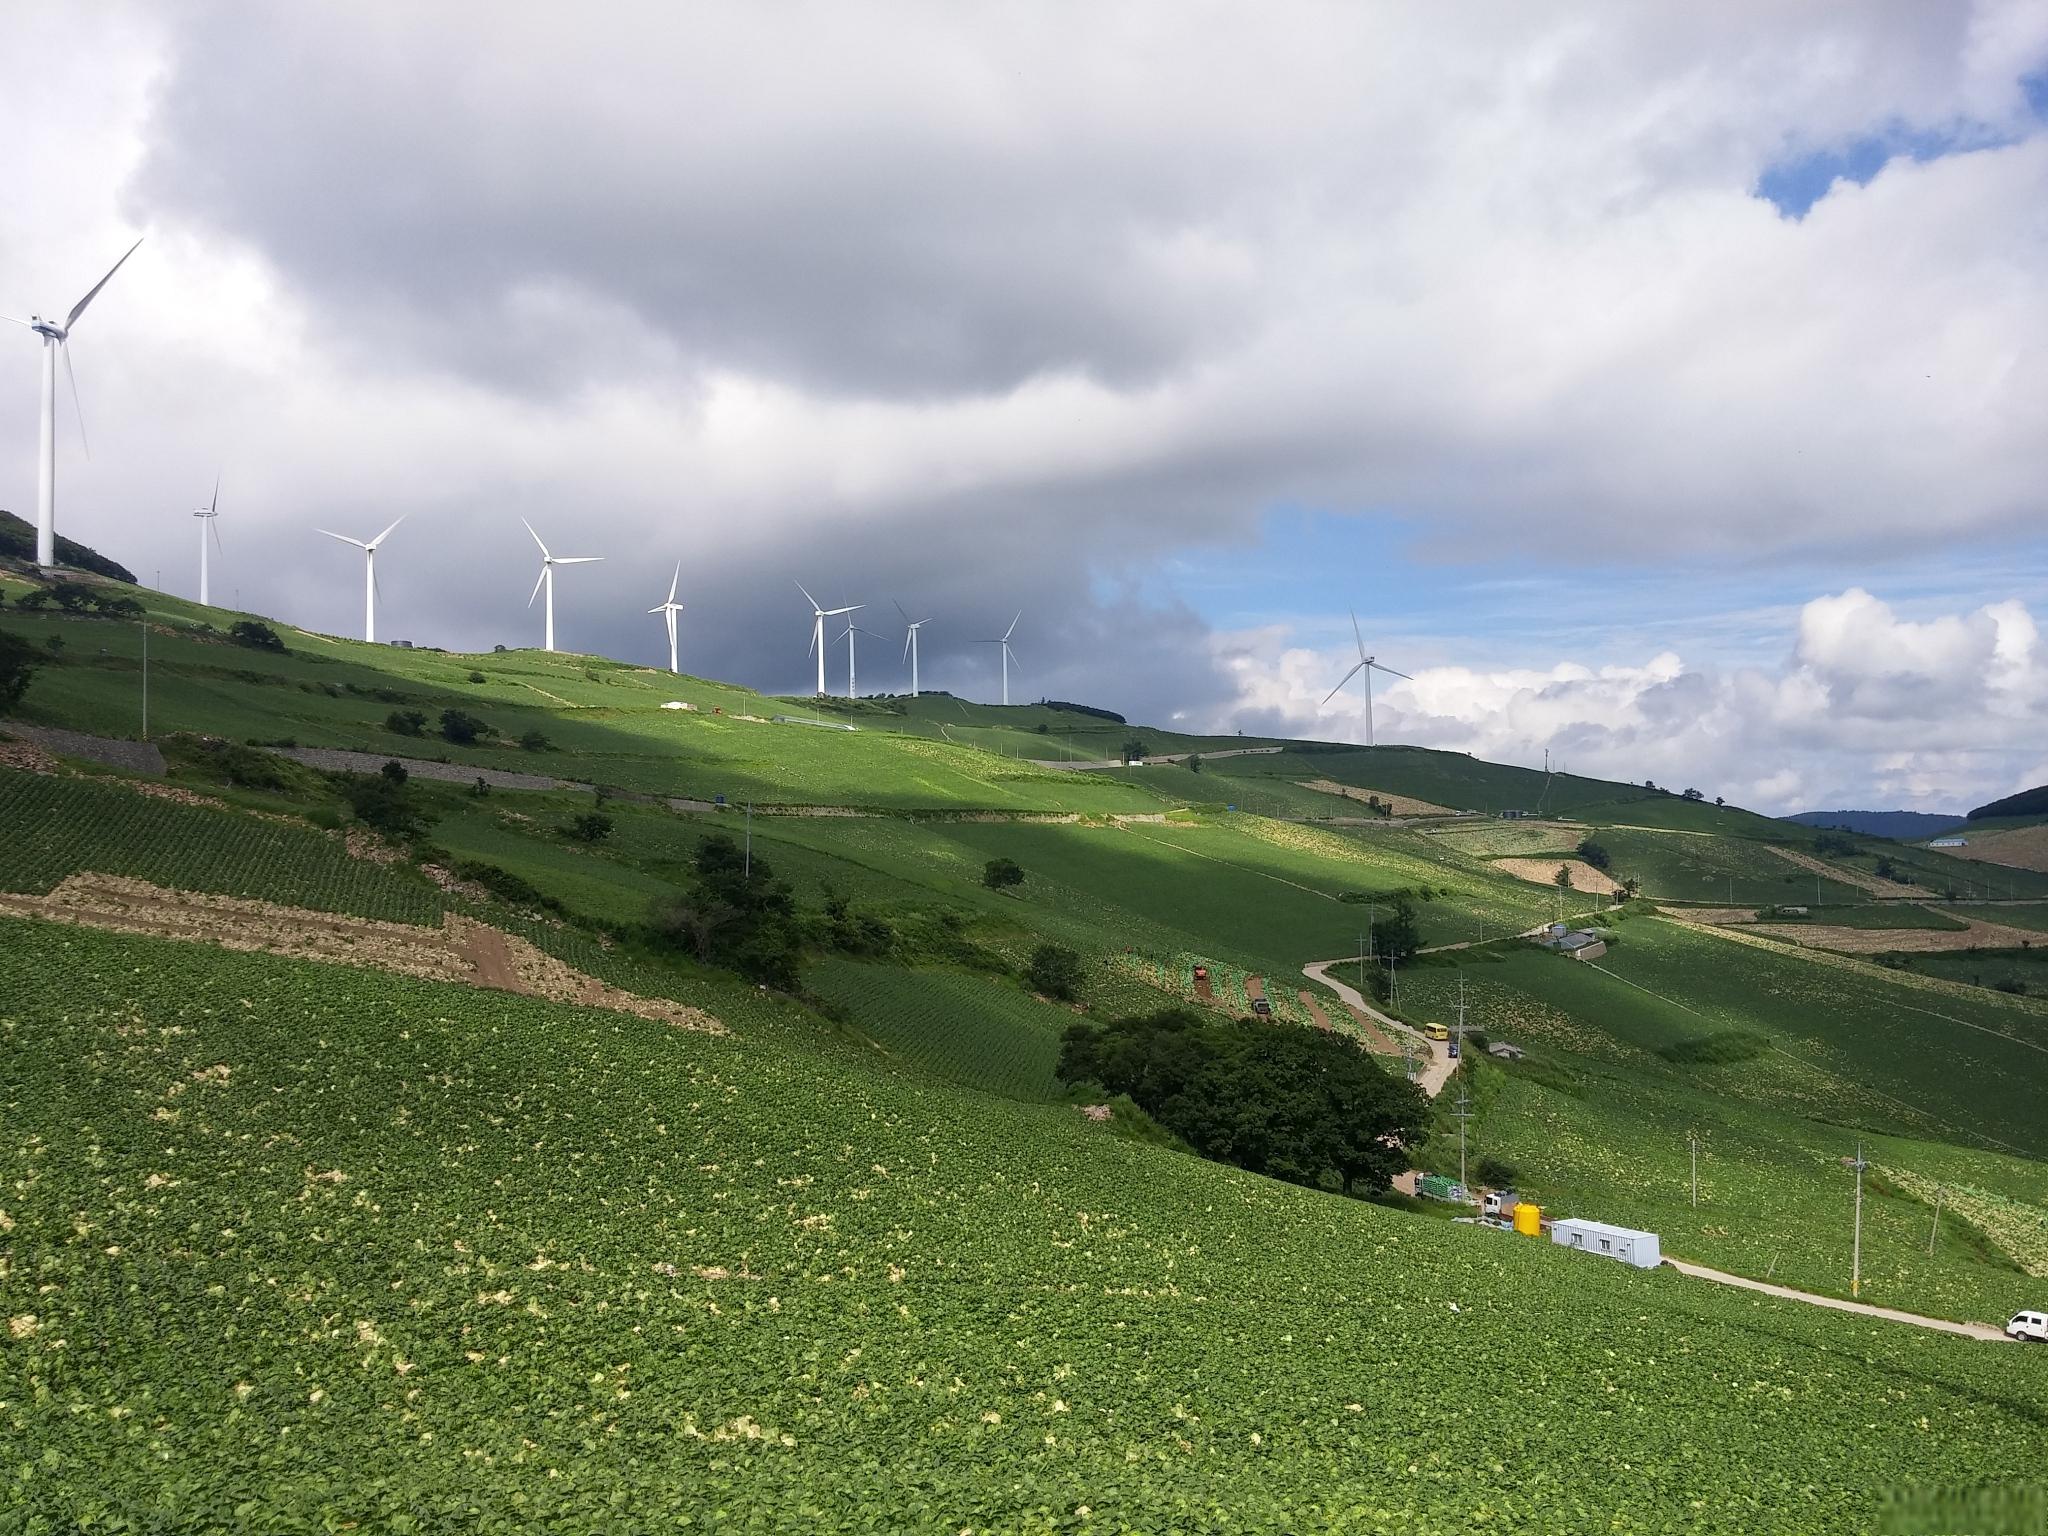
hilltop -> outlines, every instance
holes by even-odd
[[[1470,1226],[1213,1134],[1199,1159],[1142,1106],[1059,1078],[1066,1030],[1181,1005],[1238,1030],[1327,1030],[1404,1076],[1426,1023],[1467,1018],[1466,1064],[1409,1150],[1414,1166],[1453,1174],[1465,1158],[1548,1209],[1658,1229],[1668,1254],[1834,1296],[1848,1292],[1849,1154],[1865,1147],[1863,1297],[1934,1317],[2000,1321],[2048,1274],[2048,1007],[1961,974],[1993,936],[2048,930],[2048,873],[1984,870],[1948,855],[1658,791],[1422,750],[1161,732],[1073,705],[984,706],[946,696],[799,701],[573,654],[404,651],[269,624],[280,650],[227,614],[147,591],[149,741],[143,742],[140,625],[20,606],[12,578],[0,626],[47,658],[0,734],[0,1010],[9,1046],[0,1289],[27,1392],[0,1410],[31,1456],[17,1490],[64,1520],[253,1522],[589,1529],[618,1512],[745,1516],[761,1529],[1538,1529],[1635,1518],[1705,1530],[1870,1529],[1891,1486],[2009,1486],[2048,1405],[2026,1353],[1646,1273]],[[1608,953],[1581,964],[1516,938],[1556,917],[1603,933]],[[1336,957],[1373,1003],[1355,1012],[1301,969]]]

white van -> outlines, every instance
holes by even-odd
[[[2037,1311],[2023,1311],[2014,1315],[2005,1327],[2007,1335],[2016,1340],[2029,1340],[2048,1343],[2048,1313]]]

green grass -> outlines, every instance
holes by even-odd
[[[339,838],[308,825],[253,818],[242,813],[148,797],[115,780],[67,779],[0,769],[0,824],[9,830],[0,840],[0,889],[42,894],[73,873],[91,872],[132,877],[167,886],[402,922],[427,924],[439,921],[444,904],[439,891],[411,870],[352,857]]]
[[[1983,988],[1997,989],[2016,985],[2036,997],[2048,997],[2048,951],[2048,945],[2039,951],[2028,949],[1990,950],[1969,950],[1927,954],[1915,953],[1896,957],[1910,971]]]
[[[1076,1020],[1071,1011],[1036,1000],[1005,978],[960,972],[916,970],[833,959],[806,968],[805,985],[846,1011],[848,1022],[888,1057],[961,1085],[1021,1100],[1051,1101],[1062,1093],[1054,1074],[1062,1031]]]
[[[1065,1107],[1018,1104],[905,1075],[769,1012],[722,1040],[620,1017],[360,972],[9,922],[0,941],[5,1201],[8,1496],[27,1528],[622,1530],[692,1521],[761,1530],[1467,1531],[1473,1528],[1868,1531],[1896,1488],[2042,1490],[2034,1453],[2048,1396],[2031,1356],[1772,1301],[1304,1191],[1105,1135]],[[55,971],[70,979],[61,1000],[35,982]]]
[[[1610,875],[1620,880],[1632,876],[1641,882],[1640,894],[1647,899],[1749,907],[1786,904],[1812,905],[1817,898],[1827,906],[1868,904],[1868,892],[1848,882],[1819,875],[1777,855],[1768,844],[1743,838],[1695,834],[1679,831],[1648,831],[1606,826],[1594,835],[1611,857]]]
[[[1767,920],[1791,923],[1805,922],[1819,926],[1837,926],[1871,930],[1964,931],[1969,925],[1943,909],[1913,902],[1888,902],[1846,906],[1831,906],[1815,909],[1808,904],[1809,917],[1805,918],[1775,918]]]

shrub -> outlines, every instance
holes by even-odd
[[[480,684],[486,682],[486,677],[484,673],[479,670],[471,669],[467,675],[467,681],[473,684]]]
[[[385,728],[393,733],[415,737],[424,736],[427,719],[426,713],[416,710],[395,710],[386,716]]]
[[[348,773],[332,776],[336,788],[359,822],[393,836],[404,837],[416,835],[430,825],[432,819],[414,800],[406,785],[381,773],[374,775]]]
[[[493,729],[485,722],[460,710],[450,708],[442,711],[439,718],[439,732],[443,738],[453,744],[464,745],[472,744],[482,735],[494,734]]]
[[[553,750],[552,741],[542,732],[536,728],[527,731],[518,738],[518,745],[526,751],[537,752]]]
[[[42,659],[28,642],[15,634],[0,632],[0,710],[11,709],[20,702],[39,667],[43,664]]]
[[[287,649],[281,639],[271,627],[259,621],[249,620],[239,620],[231,625],[228,632],[230,641],[243,647],[281,654]]]
[[[1021,884],[1025,878],[1024,871],[1014,860],[1007,858],[996,858],[988,861],[985,865],[982,878],[983,885],[992,890],[1001,890]]]
[[[1739,1063],[1759,1058],[1771,1050],[1772,1042],[1768,1036],[1750,1031],[1731,1030],[1686,1038],[1658,1048],[1657,1055],[1676,1065],[1719,1065]]]
[[[592,811],[579,814],[565,829],[570,837],[586,843],[595,844],[609,837],[614,829],[614,819],[602,812]]]
[[[512,905],[561,912],[562,904],[556,899],[541,892],[521,876],[495,865],[480,861],[462,860],[455,863],[453,871],[458,878],[483,887],[494,895]]]
[[[491,786],[485,778],[479,774],[468,792],[472,797],[481,798],[488,796],[491,791]]]
[[[1580,859],[1594,869],[1605,871],[1611,867],[1611,856],[1603,846],[1590,838],[1586,838],[1579,843],[1576,850]]]
[[[386,761],[379,770],[381,776],[394,785],[404,785],[410,776],[403,764],[394,759]]]
[[[1481,1156],[1474,1166],[1474,1174],[1481,1185],[1497,1189],[1511,1188],[1517,1180],[1517,1169],[1504,1159],[1489,1154]]]
[[[689,889],[673,898],[657,901],[650,915],[650,933],[658,943],[692,952],[700,960],[736,971],[751,980],[787,991],[796,990],[801,958],[801,936],[793,895],[787,883],[775,880],[765,860],[753,859],[749,868],[739,846],[726,834],[714,834],[699,844]]]
[[[1081,957],[1073,949],[1049,943],[1039,945],[1032,954],[1027,971],[1027,977],[1032,987],[1047,996],[1070,1001],[1078,997],[1083,971]]]

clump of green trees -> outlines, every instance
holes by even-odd
[[[1323,1032],[1217,1020],[1182,1007],[1098,1025],[1080,1022],[1066,1030],[1057,1070],[1062,1082],[1127,1096],[1163,1127],[1203,1156],[1293,1183],[1361,1196],[1382,1193],[1409,1162],[1405,1148],[1421,1139],[1427,1123],[1426,1100],[1413,1084],[1388,1074],[1350,1040]]]

